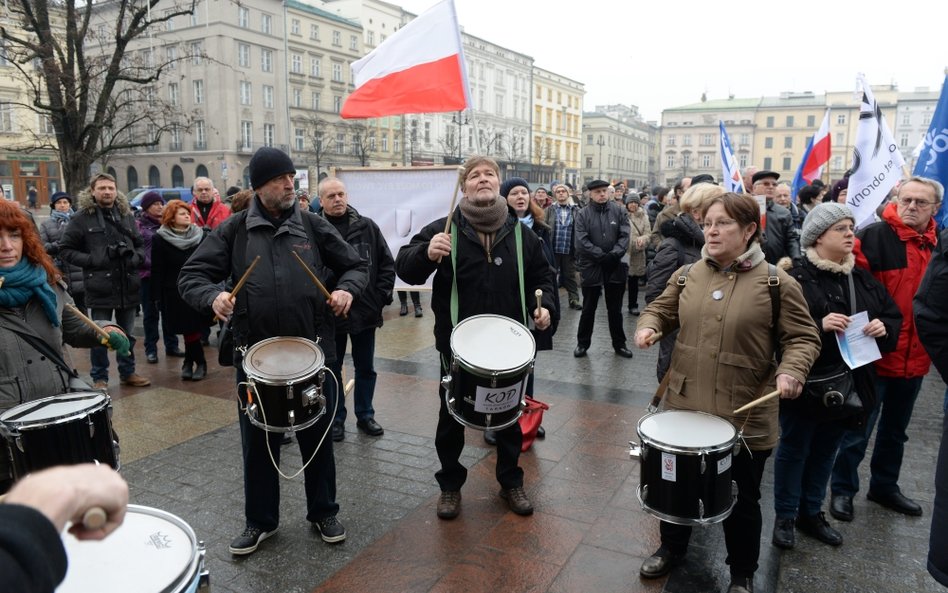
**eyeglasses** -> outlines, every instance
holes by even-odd
[[[721,220],[710,222],[706,221],[700,224],[701,228],[706,231],[710,230],[716,226],[722,229],[729,226],[737,224],[737,221],[732,219],[721,219]]]
[[[913,203],[919,208],[923,208],[931,206],[935,204],[936,202],[929,200],[921,199],[917,198],[903,197],[897,197],[898,201],[901,205],[905,206],[909,206]]]

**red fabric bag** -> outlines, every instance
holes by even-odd
[[[523,436],[521,451],[525,452],[530,449],[536,437],[539,428],[542,422],[543,412],[549,409],[549,405],[540,401],[536,400],[529,396],[525,396],[525,402],[526,404],[522,414],[518,420],[520,425]]]

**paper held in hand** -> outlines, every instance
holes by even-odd
[[[881,354],[875,338],[865,334],[863,330],[869,322],[867,311],[862,311],[851,317],[849,325],[845,331],[836,331],[837,343],[843,360],[852,370],[881,358]]]

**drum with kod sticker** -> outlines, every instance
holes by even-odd
[[[706,525],[723,521],[730,513],[736,501],[736,485],[731,479],[731,465],[738,437],[736,430],[730,422],[703,412],[672,410],[643,416],[637,426],[640,445],[631,444],[630,456],[639,458],[641,470],[638,497],[645,511],[667,522],[683,525]]]
[[[517,422],[523,410],[526,383],[535,361],[536,347],[533,336],[525,326],[507,317],[491,314],[470,317],[458,323],[452,332],[450,342],[452,353],[450,373],[442,379],[448,412],[461,424],[479,430],[501,430]]]
[[[205,547],[188,524],[177,516],[159,509],[129,504],[123,524],[103,540],[79,540],[66,531],[62,536],[68,559],[68,572],[56,593],[114,593],[134,591],[141,593],[190,593],[209,590],[209,574],[205,567]]]

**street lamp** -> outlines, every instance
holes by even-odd
[[[602,179],[602,147],[606,144],[602,136],[600,134],[596,143],[599,148],[599,172],[598,179]]]
[[[470,124],[469,118],[463,114],[463,110],[456,113],[458,114],[452,116],[452,122],[458,125],[457,145],[457,152],[458,164],[461,164],[462,154],[462,126]]]

